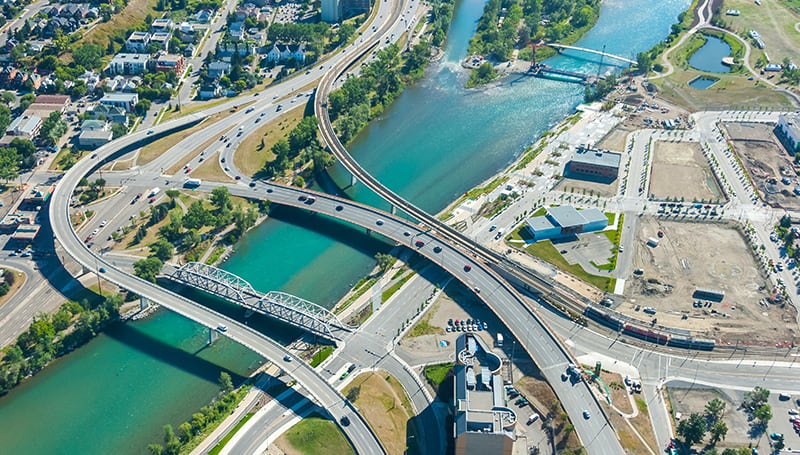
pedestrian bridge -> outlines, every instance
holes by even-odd
[[[274,291],[263,294],[253,288],[249,282],[234,274],[204,263],[191,262],[182,266],[168,277],[175,282],[206,292],[248,309],[324,337],[335,340],[339,339],[343,334],[352,330],[351,328],[340,321],[337,316],[328,310],[314,303],[286,293]]]

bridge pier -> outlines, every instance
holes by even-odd
[[[216,340],[218,336],[216,332],[217,331],[212,328],[208,328],[208,338],[207,345],[211,345]]]
[[[396,215],[396,212],[397,210],[395,205],[391,205],[391,213],[392,215]]]
[[[356,176],[355,175],[351,173],[350,184],[351,187],[355,186],[355,185],[357,182]]]
[[[146,310],[150,306],[149,304],[149,300],[141,296],[140,295],[139,301],[140,299],[140,305],[139,310],[142,311]]]

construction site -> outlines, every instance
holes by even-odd
[[[775,303],[773,292],[757,265],[744,238],[735,225],[723,223],[700,223],[669,221],[644,216],[639,222],[633,259],[634,274],[626,281],[625,292],[626,301],[616,309],[622,313],[648,322],[656,319],[658,325],[690,330],[694,335],[717,340],[769,345],[786,341],[792,342],[797,334],[796,313],[793,306]]]

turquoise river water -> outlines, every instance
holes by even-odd
[[[144,321],[117,326],[53,365],[0,400],[0,442],[4,453],[49,454],[144,454],[148,443],[161,441],[163,424],[179,425],[217,393],[217,378],[222,368],[242,377],[258,366],[261,358],[224,338],[205,349],[205,329],[174,314],[164,311]],[[395,191],[430,212],[438,212],[459,195],[503,169],[546,130],[566,116],[582,101],[583,86],[561,82],[515,76],[475,91],[462,88],[468,74],[458,66],[483,8],[484,0],[461,0],[457,7],[444,58],[432,66],[423,82],[407,89],[389,109],[359,136],[350,149],[361,164]],[[224,268],[247,279],[259,290],[282,290],[330,307],[374,265],[374,254],[392,246],[341,223],[291,209],[277,208],[272,218],[247,235]],[[689,0],[646,2],[631,0],[604,0],[598,24],[577,44],[630,57],[664,39],[677,15],[688,7]],[[603,73],[615,67],[599,68],[596,57],[576,54],[554,57],[547,64],[568,69]],[[279,338],[291,337],[293,331],[256,318],[250,323]],[[387,207],[360,184],[346,191],[354,198],[383,208]],[[349,176],[336,167],[330,173],[341,185],[349,184]],[[241,313],[217,302],[211,305],[237,317]]]

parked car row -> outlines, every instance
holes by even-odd
[[[446,330],[448,332],[463,332],[488,330],[488,324],[477,319],[455,320],[449,318]]]

